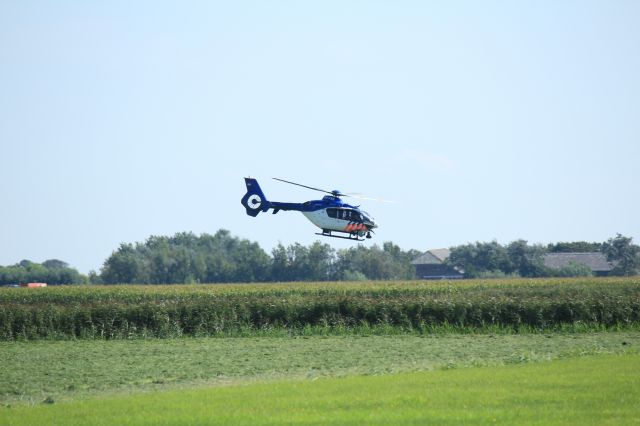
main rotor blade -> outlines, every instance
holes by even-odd
[[[352,197],[357,199],[366,200],[370,200],[383,203],[396,203],[396,201],[387,200],[379,198],[367,197],[358,196],[354,195],[349,195]]]
[[[359,193],[347,193],[345,194],[341,194],[343,195],[352,197],[357,199],[366,200],[370,200],[385,203],[396,203],[396,201],[393,201],[380,198],[364,196],[366,195]]]
[[[300,186],[305,188],[322,192],[333,195],[333,192],[322,189],[312,187],[289,181],[273,177],[275,178],[272,179],[295,185]]]

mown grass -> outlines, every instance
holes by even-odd
[[[57,424],[73,425],[78,424],[137,424],[171,425],[212,424],[239,425],[311,424],[468,424],[633,424],[639,420],[640,383],[637,379],[640,354],[603,355],[553,361],[546,363],[473,368],[430,372],[417,372],[393,375],[328,378],[251,384],[236,386],[184,390],[129,396],[120,396],[33,407],[17,407],[0,410],[0,423],[10,425]]]
[[[303,380],[330,377],[390,374],[402,372],[446,369],[548,361],[554,359],[606,353],[640,353],[640,332],[604,333],[504,335],[460,335],[448,334],[429,336],[396,335],[360,337],[356,336],[292,338],[241,338],[163,339],[0,342],[0,358],[4,361],[0,373],[0,405],[37,405],[46,400],[61,402],[126,392],[137,393],[198,386],[217,386],[295,378]]]
[[[433,282],[305,283],[269,285],[131,286],[95,286],[35,289],[1,289],[0,294],[0,339],[107,338],[255,335],[274,334],[321,334],[349,331],[356,334],[373,328],[412,333],[430,333],[437,329],[456,331],[507,329],[549,331],[573,326],[593,330],[629,328],[636,329],[640,326],[640,278],[606,279],[560,279]]]

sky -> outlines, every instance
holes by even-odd
[[[620,233],[640,242],[640,7],[639,1],[308,1],[109,1],[0,1],[0,265],[59,258],[82,272],[99,271],[105,260],[122,243],[145,241],[150,235],[172,235],[178,232],[212,233],[225,228],[235,236],[258,242],[268,253],[276,244],[309,244],[319,239],[337,249],[392,241],[404,249],[424,250],[492,239],[504,244],[517,239],[544,244],[561,241],[604,241]],[[322,194],[276,181],[273,176],[311,186],[382,197],[396,203],[357,202],[380,223],[373,239],[358,243],[316,236],[318,229],[297,211],[248,217],[240,203],[246,175],[257,178],[268,200],[298,202],[320,198]]]

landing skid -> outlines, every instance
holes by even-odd
[[[333,235],[330,230],[326,232],[318,233],[315,234],[318,235],[328,237],[344,239],[355,241],[365,241],[365,238],[361,238],[356,234],[347,234],[350,236]],[[337,232],[342,232],[340,231],[334,231]]]
[[[364,238],[360,238],[356,236],[355,237],[349,236],[342,236],[329,234],[321,233],[316,233],[316,235],[318,235],[328,237],[344,239],[355,241],[365,241],[365,239]]]

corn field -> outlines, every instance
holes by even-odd
[[[0,289],[0,339],[117,339],[155,337],[249,335],[283,330],[292,334],[308,332],[319,333],[337,329],[356,332],[368,327],[382,327],[399,332],[427,333],[439,327],[447,327],[460,330],[506,329],[553,330],[567,326],[581,326],[602,329],[620,327],[640,328],[640,278],[529,279],[444,281],[437,282],[403,281],[352,283],[314,283],[152,286],[83,286],[51,287],[39,289],[9,288]]]

